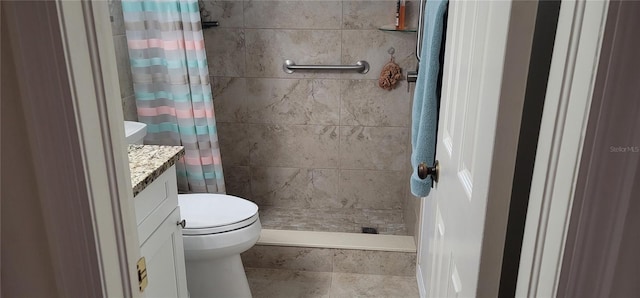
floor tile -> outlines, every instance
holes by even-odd
[[[381,275],[400,276],[415,276],[416,272],[416,253],[393,252],[387,251],[357,250],[336,249],[334,255],[334,261],[333,272],[365,274]]]
[[[245,268],[253,298],[277,298],[281,297],[294,298],[300,298],[329,297],[329,291],[331,284],[331,273],[327,272],[296,271],[290,270],[268,269],[252,268]]]
[[[326,248],[291,247],[283,246],[273,246],[255,245],[250,249],[241,254],[242,259],[244,266],[251,268],[288,269],[289,270],[325,272],[332,272],[333,266],[333,260],[334,250]]]
[[[330,298],[344,298],[365,297],[369,298],[378,297],[400,297],[404,298],[419,297],[416,278],[412,277],[391,276],[381,275],[356,274],[346,273],[333,273],[330,294]]]

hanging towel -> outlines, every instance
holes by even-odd
[[[411,190],[414,195],[420,197],[426,197],[429,193],[433,183],[431,177],[421,180],[417,174],[418,165],[423,162],[429,166],[434,166],[437,131],[438,114],[441,80],[441,52],[443,48],[448,0],[429,0],[426,4],[424,15],[424,21],[423,42],[418,76],[415,89],[412,116],[412,152],[411,161],[413,169],[411,177]]]

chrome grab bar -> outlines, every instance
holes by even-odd
[[[305,70],[316,71],[320,70],[335,71],[355,71],[360,73],[365,74],[369,71],[369,63],[363,60],[357,61],[355,65],[297,65],[291,60],[286,60],[283,65],[283,69],[285,72],[290,74],[295,72],[297,70]]]
[[[202,20],[201,25],[203,29],[214,27],[218,27],[219,26],[219,22],[217,21],[203,21]]]
[[[425,6],[426,0],[420,0],[419,7],[420,5],[419,14],[419,21],[418,25],[417,34],[416,52],[415,54],[418,61],[418,63],[421,59],[421,52],[423,39],[424,15]]]

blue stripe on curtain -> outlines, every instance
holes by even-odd
[[[197,2],[189,3],[179,3],[174,1],[170,2],[142,1],[122,1],[122,5],[123,11],[128,12],[153,12],[157,13],[170,12],[185,12],[194,13],[199,12],[199,7]]]
[[[216,179],[215,173],[211,172],[204,172],[204,176],[201,174],[194,174],[183,171],[177,171],[176,174],[180,177],[185,177],[185,178],[201,180],[208,179]]]
[[[207,67],[206,59],[187,60],[181,59],[172,59],[160,58],[159,57],[146,59],[142,58],[134,58],[130,59],[130,63],[132,67],[140,67],[161,66],[165,66],[170,69],[178,69],[186,67],[195,68],[203,67]]]
[[[146,101],[153,101],[159,99],[167,99],[172,100],[178,102],[189,102],[187,101],[196,102],[200,102],[211,101],[213,98],[211,92],[207,92],[202,94],[193,93],[191,94],[189,93],[177,94],[165,91],[159,91],[157,92],[135,92],[136,99]]]
[[[135,92],[136,100],[144,100],[153,101],[159,99],[167,99],[178,102],[187,102],[191,100],[190,93],[176,94],[164,91],[160,91],[156,92]]]
[[[169,122],[163,122],[165,123],[151,124],[147,124],[147,132],[151,133],[172,132],[191,136],[196,135],[200,135],[217,134],[217,130],[215,126],[211,125],[207,125],[199,126],[200,125],[192,126],[185,126],[179,125],[175,123]]]

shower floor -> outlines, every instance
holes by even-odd
[[[267,206],[260,206],[260,221],[264,229],[313,231],[336,232],[361,233],[363,227],[371,227],[376,228],[379,234],[398,235],[408,235],[404,222],[402,210],[360,209],[311,209],[289,208],[282,208]]]

